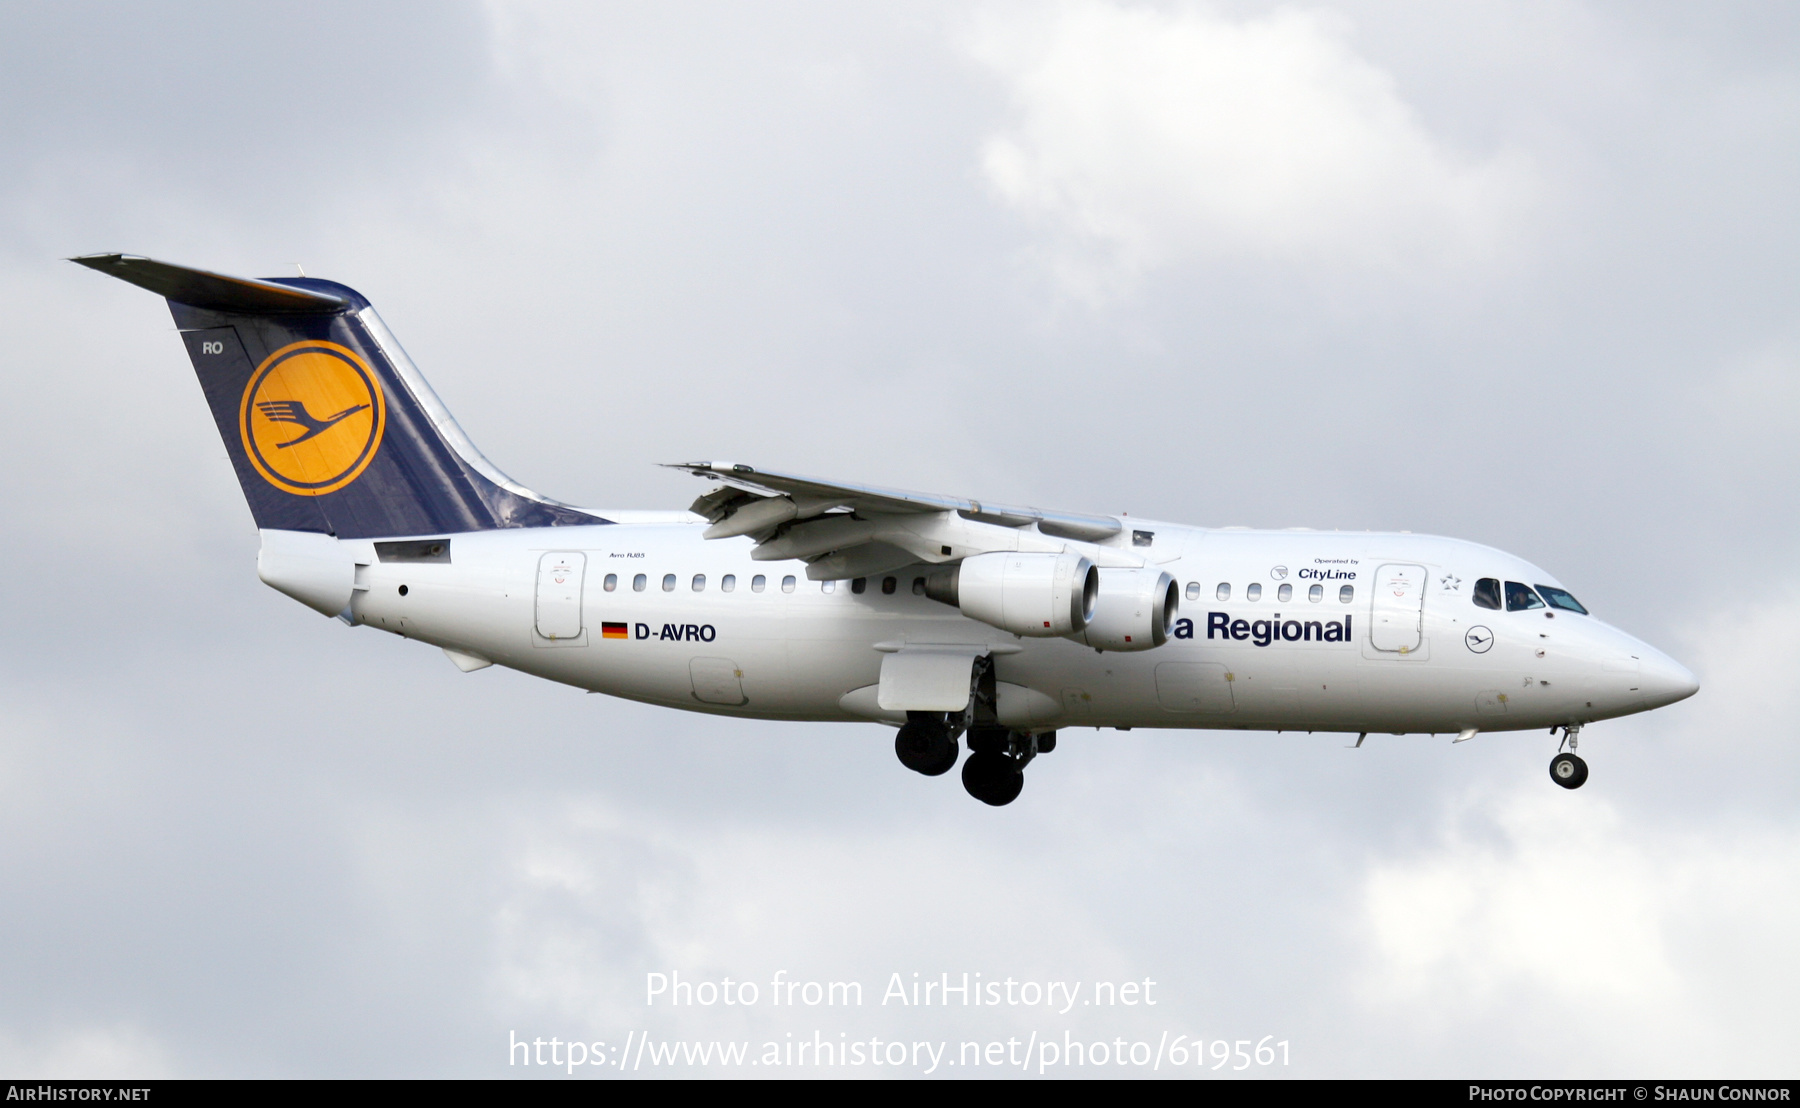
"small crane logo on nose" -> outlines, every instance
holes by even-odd
[[[1486,626],[1476,626],[1469,629],[1465,636],[1465,645],[1473,652],[1478,654],[1487,652],[1492,646],[1494,639],[1493,633]]]

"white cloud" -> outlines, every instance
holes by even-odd
[[[1576,809],[1532,783],[1530,790],[1458,819],[1435,850],[1373,868],[1364,891],[1380,969],[1370,987],[1393,998],[1429,998],[1481,1004],[1516,986],[1595,1004],[1631,1004],[1660,1000],[1679,986],[1661,930],[1661,868],[1623,833],[1619,816],[1604,805]]]
[[[1003,201],[1052,229],[1063,275],[1081,283],[1128,279],[1147,268],[1190,254],[1257,258],[1356,270],[1452,264],[1491,254],[1527,197],[1530,174],[1524,158],[1510,152],[1475,158],[1456,151],[1428,132],[1389,74],[1355,53],[1340,20],[1317,12],[1282,9],[1260,18],[1229,19],[1192,5],[1161,9],[1083,0],[1056,5],[987,11],[966,37],[966,50],[1000,79],[1015,109],[1013,124],[989,139],[982,156],[986,177]]]
[[[1370,938],[1360,991],[1366,1004],[1438,1035],[1458,1039],[1496,1065],[1644,1069],[1679,1074],[1772,1061],[1800,1029],[1786,996],[1800,966],[1786,937],[1800,914],[1800,834],[1790,830],[1665,832],[1648,821],[1628,819],[1603,799],[1555,794],[1536,786],[1459,811],[1437,844],[1414,855],[1380,862],[1366,875],[1362,907]],[[1545,1032],[1533,1045],[1532,1025]]]

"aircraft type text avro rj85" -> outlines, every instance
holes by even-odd
[[[262,536],[258,572],[269,585],[330,617],[437,645],[465,672],[496,664],[601,693],[716,715],[792,720],[870,720],[897,726],[895,750],[906,768],[934,776],[961,764],[966,790],[988,804],[1007,804],[1021,792],[1024,768],[1067,727],[1143,727],[1457,734],[1540,729],[1563,733],[1550,775],[1562,787],[1580,787],[1589,771],[1575,751],[1584,724],[1659,707],[1694,694],[1696,678],[1664,654],[1594,617],[1547,571],[1478,543],[1422,535],[1214,529],[1030,508],[818,480],[719,461],[679,465],[709,484],[687,512],[590,511],[547,499],[506,478],[473,447],[367,301],[345,285],[311,278],[244,280],[121,254],[73,260],[166,297]]]

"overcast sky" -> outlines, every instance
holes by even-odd
[[[567,1039],[855,1037],[1288,1039],[1293,1076],[1793,1075],[1800,986],[1800,646],[1800,532],[1800,11],[1781,3],[962,4],[91,4],[0,2],[0,291],[11,336],[0,417],[7,631],[0,669],[0,1072],[6,1075],[506,1076],[508,1035]],[[244,275],[326,275],[368,294],[480,448],[515,479],[592,507],[685,508],[700,483],[651,463],[713,458],[900,487],[1203,524],[1428,530],[1493,544],[1546,566],[1600,615],[1688,663],[1704,684],[1691,701],[1584,732],[1591,782],[1572,794],[1548,781],[1545,734],[1404,738],[1071,730],[1006,810],[900,768],[885,727],[721,721],[609,700],[495,669],[463,675],[435,649],[325,620],[257,582],[254,528],[162,301],[58,259],[116,249]],[[1157,983],[1155,1009],[898,1011],[874,1003],[891,973]],[[853,1011],[645,1008],[646,972],[764,981],[861,980],[870,1002]]]

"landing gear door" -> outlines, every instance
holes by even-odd
[[[1377,652],[1406,655],[1418,652],[1422,643],[1422,613],[1427,577],[1425,566],[1389,562],[1378,567],[1373,579],[1370,621],[1370,646]]]
[[[583,631],[582,598],[586,555],[580,552],[552,552],[542,554],[539,563],[536,588],[535,623],[537,633],[541,638],[553,641],[569,641],[581,639]]]
[[[885,654],[882,660],[877,702],[883,711],[909,711],[964,712],[971,701],[975,661],[988,650],[985,646],[908,647],[898,652]]]

